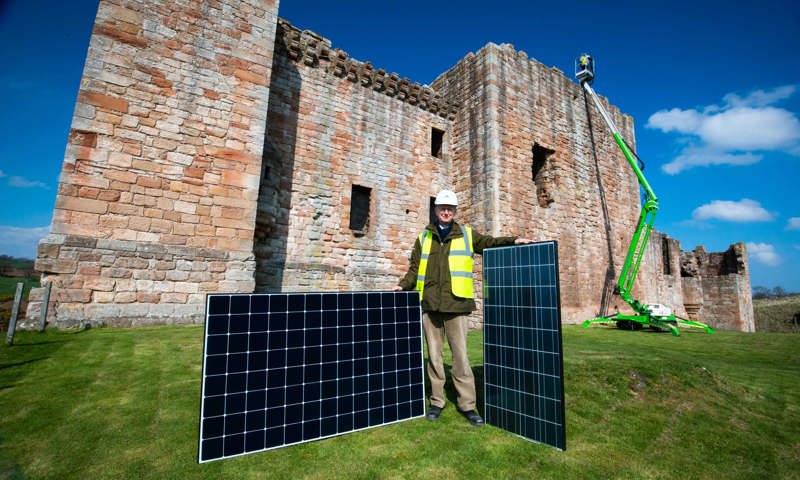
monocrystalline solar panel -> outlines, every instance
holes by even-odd
[[[325,438],[424,415],[424,383],[419,293],[404,292],[299,293],[208,295],[207,301],[200,424],[199,463]]]
[[[562,342],[557,245],[555,241],[484,250],[483,256],[484,306],[484,364],[485,412],[486,422],[530,440],[546,444],[564,450],[566,446]]]

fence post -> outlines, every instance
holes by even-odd
[[[48,282],[43,286],[45,287],[44,296],[41,309],[40,326],[39,332],[44,332],[46,327],[46,321],[49,302],[49,298],[51,290],[52,282]]]
[[[10,346],[13,344],[13,340],[16,324],[18,314],[21,301],[24,283],[17,283],[15,297],[11,315],[9,323],[9,326],[6,343]]]

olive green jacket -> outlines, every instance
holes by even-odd
[[[453,295],[451,285],[451,279],[448,260],[452,238],[461,238],[463,234],[458,223],[454,222],[450,232],[444,240],[440,239],[436,225],[430,224],[425,228],[433,233],[433,238],[426,271],[422,308],[424,312],[469,313],[476,309],[474,299],[460,298]],[[418,234],[410,258],[408,271],[400,281],[399,286],[404,290],[415,290],[421,254],[421,247]],[[516,237],[493,237],[481,234],[473,229],[472,234],[473,249],[475,253],[480,253],[487,248],[509,245],[513,244]]]

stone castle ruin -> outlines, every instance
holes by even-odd
[[[455,189],[460,199],[459,220],[489,235],[514,234],[559,242],[563,321],[573,323],[627,308],[612,292],[639,215],[639,186],[624,157],[575,82],[508,45],[489,44],[464,58],[427,86],[350,57],[325,38],[278,19],[278,0],[167,1],[163,0],[101,0],[74,112],[50,234],[40,242],[36,268],[52,286],[47,315],[51,325],[70,327],[88,322],[120,326],[203,322],[206,293],[282,291],[389,290],[406,270],[413,241],[430,218],[432,198],[440,188]],[[754,331],[747,253],[740,242],[723,253],[683,252],[678,241],[654,231],[633,293],[643,301],[667,304],[680,316],[697,319],[719,328]],[[633,119],[607,104],[624,137],[634,143]],[[43,296],[35,290],[28,309],[29,320],[38,319]]]

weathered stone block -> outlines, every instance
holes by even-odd
[[[114,302],[119,304],[124,303],[131,303],[137,301],[137,294],[132,291],[120,291],[115,294]]]
[[[187,294],[183,293],[170,292],[166,292],[161,295],[161,301],[164,303],[173,303],[184,304],[187,302],[188,296]]]
[[[108,291],[92,291],[91,302],[94,304],[114,303],[116,296],[115,292]]]
[[[56,304],[56,315],[61,325],[69,327],[75,326],[87,319],[84,308],[84,304],[79,304],[62,302]]]
[[[66,260],[47,258],[38,258],[35,262],[35,269],[40,272],[46,273],[67,274],[75,273],[77,270],[77,263],[75,260],[65,259]]]
[[[116,283],[115,279],[109,278],[96,277],[92,278],[89,278],[84,281],[83,288],[95,291],[109,292],[113,291]]]

